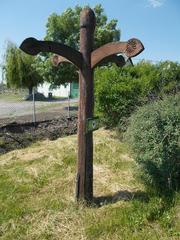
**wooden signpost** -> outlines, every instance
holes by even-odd
[[[97,129],[98,123],[98,119],[93,117],[94,103],[93,69],[98,65],[107,62],[114,62],[119,66],[124,66],[127,60],[141,53],[144,49],[142,43],[137,39],[133,38],[126,42],[115,42],[109,43],[93,51],[93,47],[95,24],[96,21],[94,12],[90,8],[86,8],[81,12],[80,21],[80,51],[77,51],[68,46],[58,43],[50,41],[39,41],[33,38],[28,38],[24,40],[20,47],[25,52],[32,55],[35,55],[41,52],[51,52],[56,54],[53,59],[54,64],[57,65],[63,62],[68,62],[74,64],[79,70],[79,79],[80,93],[79,102],[78,125],[78,158],[76,184],[76,200],[84,200],[87,202],[91,202],[93,198],[93,130]],[[122,54],[119,56],[116,54]]]

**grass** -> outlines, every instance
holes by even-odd
[[[95,201],[89,208],[82,203],[78,205],[74,202],[74,191],[76,167],[77,143],[76,136],[65,137],[54,141],[47,140],[42,142],[38,142],[28,148],[14,151],[0,156],[0,239],[7,240],[21,239],[32,240],[56,239],[65,240],[71,239],[76,240],[89,240],[93,239],[105,240],[152,239],[170,239],[174,240],[179,239],[180,213],[180,208],[179,203],[180,197],[177,193],[173,202],[164,198],[147,193],[144,187],[138,179],[134,177],[135,165],[134,161],[128,154],[128,147],[117,139],[115,133],[101,129],[95,132],[94,145],[95,145],[94,162],[94,189]]]
[[[62,110],[62,108],[66,108],[68,107],[68,103],[67,102],[63,103],[65,102],[43,102],[43,103],[41,102],[39,107],[38,102],[37,100],[36,102],[36,109],[38,112],[53,111],[57,111],[61,108]],[[73,107],[77,107],[77,103],[71,102],[70,105],[71,109]]]
[[[24,96],[25,98],[25,93],[1,93],[0,96],[0,100],[2,100],[10,102],[18,102],[23,101]]]

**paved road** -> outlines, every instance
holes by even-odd
[[[33,102],[31,101],[24,101],[16,102],[1,100],[0,98],[0,119],[5,118],[12,118],[21,116],[30,115],[33,113]],[[68,105],[68,101],[66,100],[57,100],[59,101],[55,101],[45,102],[37,101],[35,104],[36,108],[36,112],[39,113],[45,112],[58,111]],[[70,101],[70,105],[71,104],[75,103],[79,100],[75,99],[71,99]]]

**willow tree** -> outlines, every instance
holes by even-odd
[[[35,57],[28,55],[24,53],[14,44],[10,42],[7,45],[5,56],[4,63],[5,76],[7,84],[8,87],[21,88],[28,88],[29,92],[29,94],[32,94],[32,89],[42,82],[43,80],[41,76],[36,69],[35,63],[36,61]]]

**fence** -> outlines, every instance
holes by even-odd
[[[68,117],[76,115],[77,109],[77,99],[59,98],[54,98],[50,96],[50,98],[46,98],[41,94],[35,92],[31,96],[27,97],[28,93],[25,89],[18,90],[12,89],[8,89],[4,87],[0,89],[0,126],[14,122],[20,123],[24,123],[26,122],[31,123],[56,119],[62,117]]]
[[[54,98],[50,96],[50,98],[46,98],[41,94],[35,92],[29,96],[27,91],[23,89],[19,90],[11,89],[6,88],[1,86],[0,91],[0,154],[7,152],[14,149],[24,147],[28,145],[36,140],[48,138],[55,139],[63,135],[68,135],[76,132],[77,130],[76,118],[77,114],[77,99],[61,98]]]

